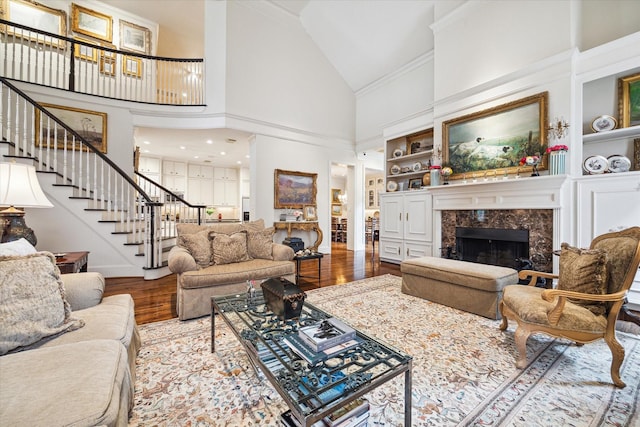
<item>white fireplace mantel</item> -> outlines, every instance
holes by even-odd
[[[433,200],[433,210],[438,211],[446,210],[503,209],[560,209],[563,205],[564,184],[569,181],[567,175],[550,175],[546,176],[500,179],[494,180],[490,178],[486,182],[482,177],[475,182],[468,182],[464,184],[454,184],[429,187]]]

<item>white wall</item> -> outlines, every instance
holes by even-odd
[[[352,92],[304,31],[299,22],[266,2],[229,2],[227,25],[227,114],[269,123],[283,128],[324,135],[353,142],[354,138],[355,120],[355,99]]]
[[[354,153],[347,150],[342,151],[308,144],[301,142],[261,135],[257,135],[251,143],[251,195],[251,217],[256,219],[263,218],[267,226],[275,221],[279,220],[280,210],[274,210],[274,170],[278,169],[317,174],[317,213],[320,227],[324,235],[319,251],[328,253],[331,251],[330,236],[330,202],[329,198],[331,181],[331,163],[355,164],[356,160]],[[315,232],[300,232],[295,236],[303,238],[306,247],[315,241]],[[273,241],[280,242],[287,236],[282,232],[278,232]]]

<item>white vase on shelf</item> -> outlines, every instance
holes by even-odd
[[[565,174],[566,160],[567,150],[559,150],[557,151],[551,151],[549,154],[549,173],[552,175],[556,175]]]

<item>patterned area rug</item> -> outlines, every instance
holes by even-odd
[[[528,367],[522,371],[515,368],[516,351],[513,339],[514,324],[505,333],[498,330],[499,322],[402,294],[399,277],[388,275],[342,285],[308,291],[308,300],[366,333],[374,336],[413,356],[413,426],[639,426],[640,340],[636,336],[618,332],[618,338],[627,351],[621,374],[627,388],[617,389],[612,385],[609,372],[611,353],[603,341],[578,347],[567,341],[538,336],[530,337],[528,343]],[[210,319],[206,317],[189,321],[172,320],[140,326],[143,343],[137,362],[135,405],[130,422],[130,426],[276,426],[286,406],[267,380],[257,377],[237,340],[223,322],[216,322],[216,353],[210,353]],[[370,426],[402,426],[404,405],[403,375],[366,395],[371,404]]]

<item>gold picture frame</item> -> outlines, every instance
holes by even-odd
[[[112,17],[108,15],[92,10],[76,4],[72,2],[71,7],[71,28],[74,32],[105,41],[111,43],[113,39]]]
[[[633,163],[631,170],[640,171],[640,138],[635,138],[634,140],[633,157],[634,158]]]
[[[618,79],[619,123],[622,128],[640,125],[640,72],[629,76],[622,77]]]
[[[97,47],[87,46],[86,44],[76,43],[74,45],[74,57],[83,60],[98,63],[98,52],[97,45],[91,40],[86,39],[78,37],[75,37],[75,40],[81,41],[95,46]]]
[[[340,204],[332,204],[331,207],[331,215],[334,216],[342,216],[342,205]]]
[[[274,180],[274,209],[301,209],[306,205],[316,205],[317,182],[317,173],[309,173],[276,169]]]
[[[42,103],[41,105],[48,111],[76,132],[99,151],[105,154],[107,153],[107,114],[105,113],[57,105]],[[40,126],[45,126],[48,121],[46,116],[42,117],[41,110],[35,109],[35,142],[36,146],[41,146],[41,135],[49,135],[53,138],[54,133],[47,128]],[[65,143],[64,138],[65,132],[57,132],[57,141],[55,141],[55,148],[60,149],[65,149]],[[68,137],[66,150],[76,149],[70,146],[71,142]],[[82,151],[88,151],[88,148],[82,146]]]
[[[522,99],[443,122],[443,162],[452,168],[454,173],[450,179],[461,178],[466,175],[485,172],[492,170],[502,173],[515,173],[519,171],[532,171],[532,166],[519,166],[520,160],[526,156],[540,156],[539,170],[546,169],[546,158],[548,118],[548,92],[543,92]]]
[[[331,202],[334,203],[341,203],[340,198],[341,193],[342,193],[341,189],[332,188],[331,191]]]
[[[142,59],[134,56],[123,55],[122,60],[122,73],[127,76],[133,76],[131,77],[141,78],[142,74]]]
[[[303,209],[303,216],[306,222],[307,221],[317,221],[317,215],[316,206],[314,205],[305,205]]]
[[[116,53],[114,52],[101,49],[100,52],[100,58],[99,69],[100,73],[105,75],[109,77],[114,77],[116,73]],[[103,43],[101,47],[106,48],[116,49],[115,45]]]
[[[56,9],[37,3],[24,0],[0,0],[1,10],[0,17],[5,20],[18,24],[37,29],[62,36],[66,36],[67,30],[66,26],[67,16],[65,11]],[[19,37],[24,37],[32,41],[49,45],[57,45],[63,48],[66,43],[66,40],[57,40],[49,36],[24,36],[22,30],[16,31],[14,26],[4,24],[0,26],[0,32]]]
[[[120,49],[143,54],[150,54],[151,50],[151,31],[147,28],[122,20],[119,21],[120,33]]]

